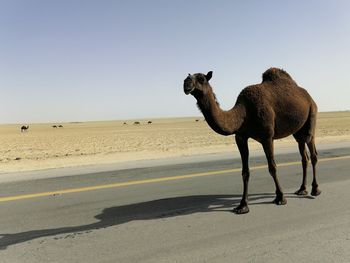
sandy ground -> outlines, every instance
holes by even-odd
[[[202,117],[196,118],[186,118],[154,119],[150,125],[147,120],[63,123],[63,128],[52,128],[52,124],[30,124],[29,130],[25,132],[20,131],[20,125],[0,125],[0,173],[37,170],[43,169],[114,163],[136,160],[144,160],[193,155],[198,154],[229,152],[236,152],[238,148],[234,145],[234,140],[232,136],[227,137],[218,135],[210,129]],[[317,144],[344,142],[350,142],[350,111],[334,112],[318,113]],[[297,147],[292,136],[275,142],[277,148],[289,147]],[[261,149],[261,145],[251,140],[250,145],[250,150]],[[133,121],[139,121],[140,125],[135,125]]]

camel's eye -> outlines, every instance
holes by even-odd
[[[203,76],[199,75],[197,78],[198,82],[203,83],[204,83],[205,79]]]

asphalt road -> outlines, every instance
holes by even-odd
[[[298,197],[292,194],[301,184],[301,167],[299,155],[294,153],[276,156],[280,181],[285,191],[288,202],[284,207],[272,204],[275,188],[266,166],[265,157],[251,157],[250,214],[236,215],[230,211],[240,202],[242,187],[239,159],[230,159],[111,171],[107,172],[13,182],[0,183],[0,262],[283,262],[350,262],[350,148],[319,150],[318,177],[322,194],[318,197]],[[311,183],[311,170],[309,166],[309,180]]]

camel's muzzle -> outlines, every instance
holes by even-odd
[[[187,95],[191,93],[194,89],[194,87],[192,83],[192,79],[189,77],[187,77],[184,81],[184,93]]]

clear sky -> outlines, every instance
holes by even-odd
[[[261,74],[271,66],[283,68],[302,86],[306,88],[317,103],[320,111],[350,110],[350,1],[330,0],[251,1],[159,0],[92,1],[86,0],[0,0],[0,123],[21,123],[102,120],[186,116],[201,116],[193,97],[184,95],[182,85],[187,73],[214,71],[211,83],[223,109],[232,107],[240,90],[249,85],[261,82]]]

